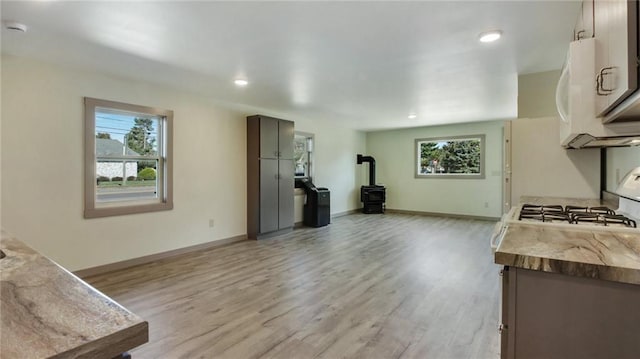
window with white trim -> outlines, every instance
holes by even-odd
[[[85,98],[85,207],[84,214],[85,218],[101,217],[172,209],[172,131],[173,111],[91,98]]]
[[[435,138],[415,139],[416,167],[415,174],[416,178],[448,178],[471,179],[485,179],[484,160],[485,135],[470,135],[468,136],[456,136]]]
[[[296,131],[294,137],[294,158],[295,178],[307,178],[311,179],[312,175],[312,155],[314,138],[313,134],[304,132]]]

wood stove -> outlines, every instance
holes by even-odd
[[[361,193],[360,198],[363,203],[362,211],[366,214],[379,213],[384,213],[386,197],[386,187],[375,184],[375,159],[370,156],[363,156],[359,153],[357,156],[357,164],[361,164],[364,162],[369,162],[369,185],[365,186],[361,186]]]
[[[386,198],[386,188],[383,186],[361,186],[361,202],[363,202],[363,207],[362,211],[367,214],[376,213],[384,213],[384,206]]]

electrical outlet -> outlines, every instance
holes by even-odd
[[[214,227],[214,219],[209,219],[209,227]]]

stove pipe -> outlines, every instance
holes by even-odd
[[[375,186],[375,160],[373,157],[369,156],[362,156],[361,154],[357,154],[357,164],[361,164],[364,162],[369,162],[369,182],[370,186]]]

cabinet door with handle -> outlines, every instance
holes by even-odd
[[[515,344],[517,332],[516,315],[516,300],[517,278],[517,268],[504,266],[500,273],[501,279],[500,318],[498,325],[498,330],[500,341],[500,359],[514,359],[516,356],[515,351],[516,349]]]
[[[278,124],[279,120],[277,119],[262,116],[260,119],[260,158],[268,158],[277,159],[279,156],[279,150],[278,137],[279,133]]]
[[[594,25],[593,27],[594,15],[594,9],[592,0],[586,0],[588,1],[583,1],[579,15],[574,28],[574,41],[593,37]]]
[[[279,182],[278,184],[279,210],[278,228],[281,229],[293,227],[294,223],[294,165],[293,160],[279,160]]]
[[[293,152],[294,130],[294,123],[290,121],[280,120],[278,125],[279,137],[279,149],[280,159],[293,159]]]
[[[260,159],[260,207],[259,211],[260,225],[260,233],[265,233],[277,230],[278,228],[279,201],[278,194],[279,179],[278,160],[274,159]]]
[[[625,99],[638,88],[637,49],[638,30],[637,25],[637,1],[619,0],[608,0],[594,2],[595,20],[596,54],[596,82],[595,86],[596,94],[596,112],[598,116],[604,115]]]

